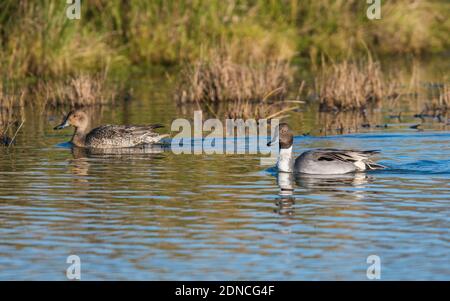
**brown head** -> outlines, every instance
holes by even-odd
[[[83,111],[79,110],[74,110],[70,112],[69,112],[65,118],[63,119],[62,123],[54,128],[54,130],[59,130],[65,128],[69,126],[72,126],[78,129],[85,129],[88,127],[89,121],[88,116]]]
[[[280,123],[278,127],[278,135],[275,135],[274,139],[268,143],[268,147],[269,146],[277,142],[275,141],[279,138],[279,148],[282,149],[287,149],[291,147],[293,143],[293,138],[294,136],[287,123]]]

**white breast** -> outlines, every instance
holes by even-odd
[[[292,145],[290,148],[286,149],[280,149],[279,160],[278,158],[277,166],[278,170],[282,172],[293,172],[293,166],[292,149]]]

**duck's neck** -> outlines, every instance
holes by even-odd
[[[280,172],[293,172],[293,163],[292,150],[292,146],[288,147],[290,148],[281,148],[280,151],[279,158],[277,163],[277,167]]]
[[[85,147],[85,141],[87,133],[87,126],[83,127],[77,127],[71,141],[75,146],[81,147]]]

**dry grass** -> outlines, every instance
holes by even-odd
[[[431,95],[428,102],[425,102],[423,111],[418,115],[423,116],[427,115],[431,116],[439,118],[437,119],[442,119],[442,117],[446,118],[450,109],[450,84],[438,84],[437,87],[430,87]]]
[[[53,106],[62,105],[67,105],[71,107],[98,105],[107,104],[113,102],[117,94],[116,90],[109,87],[104,76],[98,76],[78,75],[80,76],[71,77],[64,82],[58,81],[42,81],[37,83],[33,90],[33,94],[42,99],[44,104]]]
[[[438,105],[442,108],[446,109],[446,110],[450,108],[450,86],[449,84],[445,84],[438,90],[440,91],[439,96],[439,101]]]
[[[10,86],[8,90],[5,85],[0,80],[0,145],[9,145],[13,142],[15,137],[20,129],[19,123],[14,120],[14,113],[17,108],[23,108],[25,101],[26,90],[22,88],[11,87]],[[16,127],[17,129],[12,139],[9,136],[12,132],[12,127]],[[20,124],[23,125],[23,122]]]
[[[21,114],[13,114],[12,110],[4,108],[0,108],[0,146],[10,146],[15,140],[25,121],[24,121],[23,117],[19,117],[22,121],[18,122],[16,117]]]
[[[252,103],[247,101],[245,102],[232,103],[228,105],[227,104],[224,114],[226,118],[233,119],[271,119],[275,118],[282,119],[286,117],[289,112],[298,108],[298,106],[291,103],[284,102],[280,102],[271,104],[265,103]]]
[[[3,108],[0,108],[0,146],[2,145],[6,145],[9,143],[10,139],[7,134],[11,123],[10,121],[11,119],[11,115],[10,111]]]
[[[358,63],[346,61],[329,66],[325,65],[322,67],[321,74],[316,78],[315,85],[315,95],[320,99],[320,111],[341,111],[365,109],[369,104],[378,104],[384,98],[394,95],[393,91],[394,83],[388,80],[381,70],[379,63],[369,59],[367,63]]]
[[[201,60],[191,65],[185,67],[181,74],[181,79],[176,94],[176,98],[180,103],[193,102],[201,103],[206,102],[251,101],[274,100],[280,100],[284,98],[287,92],[289,82],[291,78],[291,70],[288,62],[276,60],[272,60],[268,62],[250,62],[240,64],[236,63],[232,60],[230,55],[224,54],[218,54],[213,56],[210,60]]]
[[[332,112],[319,112],[315,118],[318,126],[320,135],[327,135],[344,134],[355,133],[372,128],[382,128],[386,125],[383,122],[383,115],[381,111],[377,110],[372,110],[360,112],[358,111]]]
[[[219,52],[208,53],[209,59],[200,60],[192,65],[188,65],[181,71],[181,79],[176,91],[176,98],[178,102],[184,104],[195,103],[219,118],[245,119],[254,118],[258,119],[267,118],[284,117],[283,114],[298,107],[284,100],[288,92],[288,85],[292,77],[292,71],[288,61],[273,57],[259,60],[252,60],[256,55],[246,59],[235,60],[236,56],[232,48],[224,48]]]
[[[216,118],[221,120],[230,119],[242,119],[246,120],[249,119],[271,119],[275,118],[282,119],[288,117],[288,113],[298,108],[298,101],[287,101],[272,103],[255,103],[247,101],[241,102],[232,102],[211,104],[203,103],[202,104],[186,103],[177,106],[177,113],[186,116],[192,116],[195,111],[201,110],[203,113],[205,118]]]
[[[4,82],[0,81],[0,110],[11,110],[13,107],[20,106],[20,107],[24,105],[26,92],[25,89],[21,88],[11,87],[8,90],[6,87],[3,83]]]

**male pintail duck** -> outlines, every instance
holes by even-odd
[[[280,123],[278,133],[280,153],[277,165],[278,171],[283,172],[290,172],[321,175],[341,174],[371,170],[382,169],[387,168],[370,160],[372,155],[379,153],[379,151],[373,150],[364,151],[356,150],[319,149],[312,150],[304,152],[294,160],[292,152],[293,139],[293,135],[287,123]],[[269,146],[276,141],[277,135],[275,139],[268,143]]]
[[[55,127],[54,130],[59,130],[69,126],[73,126],[75,131],[71,141],[75,146],[90,148],[120,148],[133,147],[146,144],[151,144],[159,142],[162,138],[170,136],[165,134],[161,135],[153,131],[164,126],[156,124],[142,126],[126,125],[105,125],[92,129],[89,133],[89,119],[85,112],[79,110],[75,110],[70,112],[63,120],[61,124]]]

